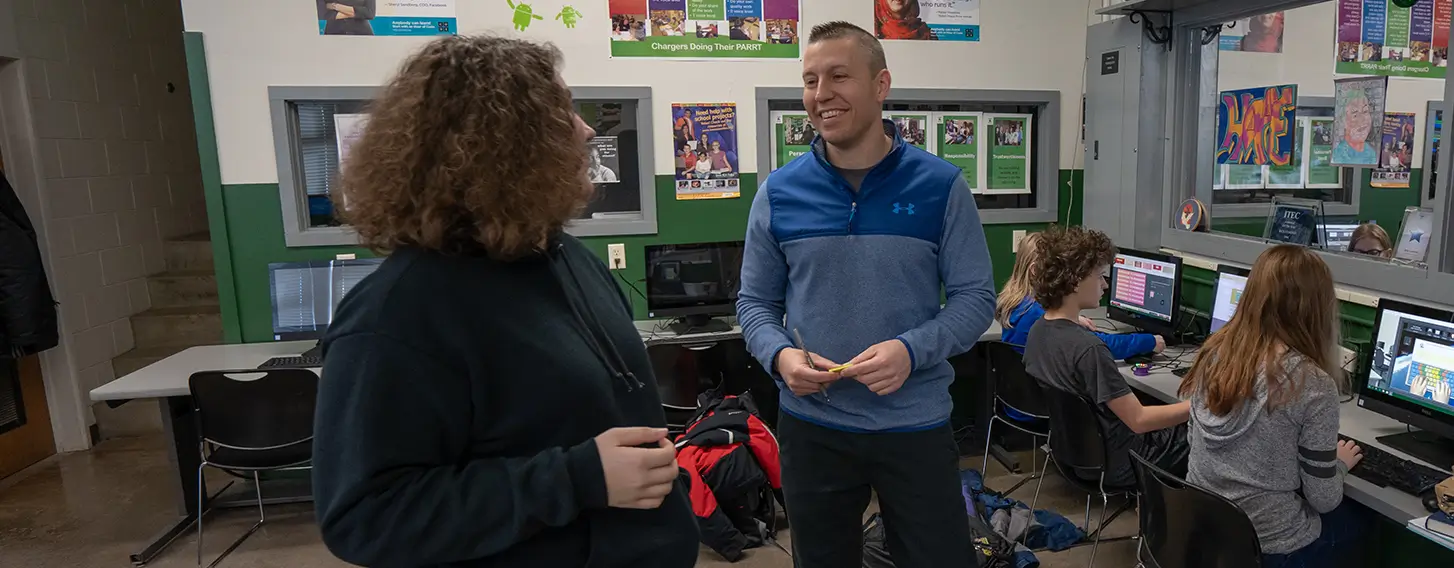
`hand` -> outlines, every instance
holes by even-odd
[[[334,19],[347,19],[350,17],[344,13],[340,11],[341,12],[336,12]]]
[[[1337,445],[1337,458],[1345,464],[1349,470],[1353,469],[1363,458],[1362,452],[1361,448],[1351,441],[1344,440],[1340,440]]]
[[[1434,402],[1445,403],[1450,400],[1451,390],[1454,390],[1454,385],[1451,385],[1451,381],[1447,379],[1437,381],[1433,388],[1434,394]]]
[[[1423,397],[1428,387],[1425,377],[1420,373],[1410,384],[1410,393],[1414,396],[1419,397]]]
[[[667,438],[667,429],[640,427],[620,427],[607,430],[595,438],[603,469],[607,490],[608,506],[617,508],[656,509],[671,491],[678,474],[675,448]],[[650,448],[637,447],[648,444],[655,446]]]
[[[1094,332],[1098,331],[1097,327],[1093,321],[1087,317],[1081,316],[1079,319],[1080,326],[1084,327],[1090,331]]]
[[[797,396],[807,396],[821,392],[828,385],[840,378],[839,374],[829,373],[825,369],[836,368],[837,364],[816,354],[812,354],[798,349],[788,348],[779,352],[775,363],[777,371],[792,392]],[[813,367],[808,364],[808,356],[812,356]]]
[[[350,18],[356,16],[356,13],[354,7],[347,5],[334,3],[335,10],[338,11],[341,17]]]
[[[1162,353],[1166,348],[1166,343],[1164,338],[1158,334],[1154,336],[1155,341],[1155,345],[1153,349],[1153,353]]]
[[[911,360],[907,348],[903,342],[897,339],[892,339],[871,346],[848,363],[852,365],[842,372],[844,377],[852,378],[868,386],[870,390],[881,396],[895,392],[901,387],[911,372]]]

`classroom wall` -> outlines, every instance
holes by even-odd
[[[388,37],[319,37],[312,5],[294,0],[259,0],[247,3],[182,0],[187,31],[189,64],[198,92],[210,92],[196,105],[199,146],[207,192],[228,341],[265,341],[271,339],[265,266],[270,262],[325,258],[341,252],[366,253],[351,247],[286,248],[283,242],[276,167],[266,91],[268,86],[378,85],[386,81],[404,57],[427,39]],[[675,201],[671,183],[670,106],[673,102],[735,102],[738,106],[741,171],[758,174],[755,93],[757,86],[792,87],[800,85],[800,60],[704,61],[610,58],[608,46],[609,19],[605,0],[572,4],[585,15],[572,31],[547,17],[520,34],[510,29],[507,3],[458,1],[460,31],[508,34],[554,42],[565,52],[565,81],[576,86],[650,86],[653,90],[654,149],[659,232],[655,235],[585,239],[602,256],[608,243],[625,243],[628,259],[621,278],[640,287],[643,247],[649,244],[741,239],[756,175],[745,175],[743,197],[734,200]],[[1086,5],[1055,0],[982,3],[983,41],[976,43],[890,42],[885,47],[896,87],[1053,90],[1063,93],[1059,185],[1063,218],[1079,219],[1079,188],[1078,111],[1082,80]],[[802,0],[803,29],[834,18],[872,28],[871,3],[828,0]],[[1012,263],[1011,236],[1015,229],[1039,230],[1044,223],[986,227],[997,278],[1003,279]],[[642,299],[623,282],[643,316]],[[1038,37],[1057,41],[1026,41]]]

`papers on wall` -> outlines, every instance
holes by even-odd
[[[456,17],[455,0],[332,0],[318,2],[316,13],[320,35],[337,36],[422,36],[455,35],[458,27]],[[530,7],[525,4],[523,10],[528,20]],[[515,6],[516,18],[522,13],[520,6]]]
[[[1410,173],[1414,142],[1415,122],[1416,116],[1412,113],[1385,113],[1382,119],[1379,167],[1372,172],[1370,186],[1380,188],[1408,188],[1410,184]]]
[[[718,58],[779,58],[794,59],[800,57],[800,0],[608,0],[612,57]]]
[[[878,38],[888,40],[952,41],[980,41],[980,0],[874,0],[874,31]]]
[[[1452,0],[1422,0],[1408,8],[1402,8],[1387,0],[1337,0],[1335,73],[1442,79],[1446,76]]]
[[[675,187],[678,200],[738,198],[741,192],[739,167],[736,108],[734,103],[677,104],[672,104],[674,154]]]

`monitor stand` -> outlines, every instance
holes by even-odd
[[[696,333],[718,333],[731,331],[732,327],[723,320],[703,315],[695,315],[678,318],[667,327],[676,335],[684,335]]]
[[[1449,464],[1454,463],[1454,440],[1442,437],[1430,432],[1418,431],[1381,436],[1376,438],[1378,442],[1401,451],[1442,469]]]

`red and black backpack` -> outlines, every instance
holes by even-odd
[[[699,525],[702,542],[733,563],[742,557],[743,550],[774,542],[777,505],[782,503],[780,463],[778,441],[760,418],[749,393],[728,396],[715,389],[701,395],[697,412],[689,422],[686,431],[677,437],[678,463],[688,481],[690,500]]]

